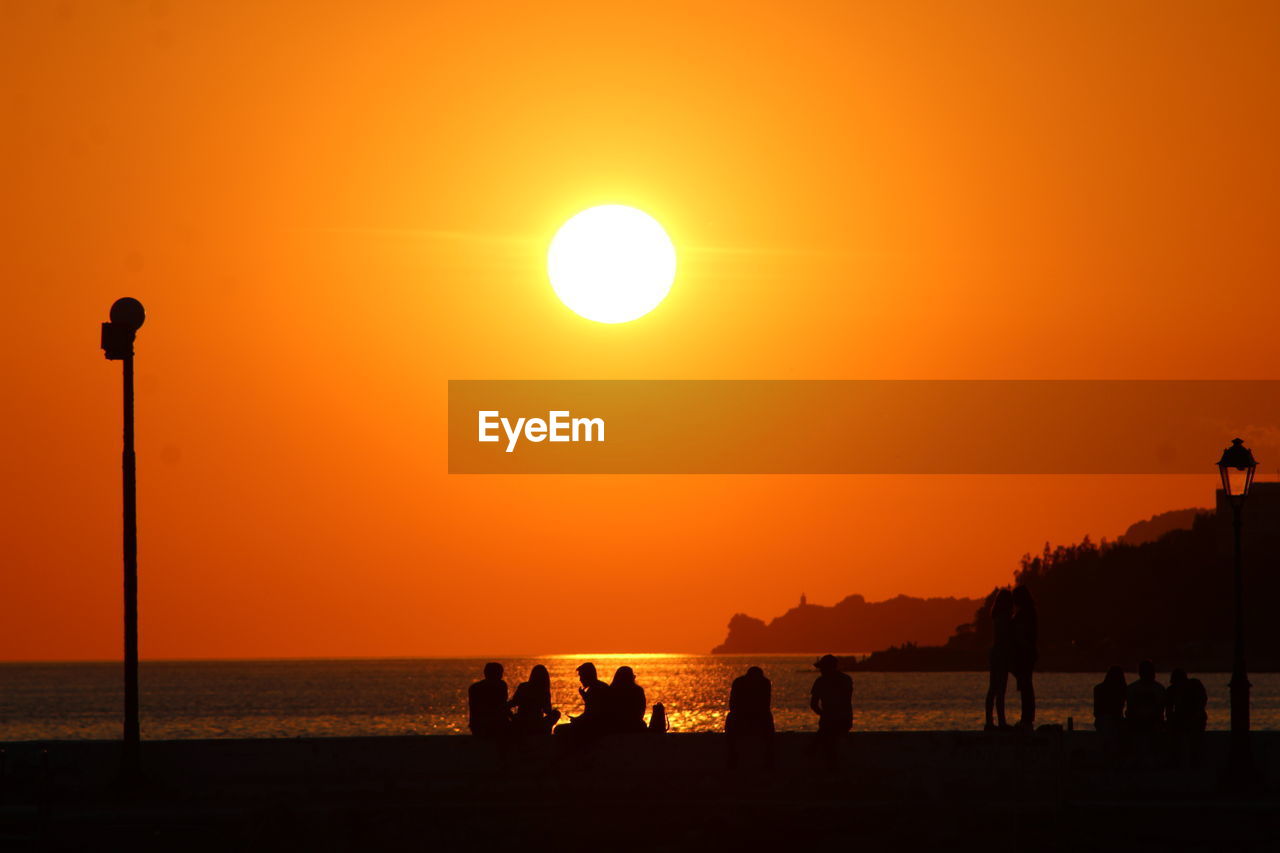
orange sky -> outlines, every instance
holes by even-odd
[[[432,655],[710,648],[735,610],[771,617],[799,598],[827,604],[847,594],[982,594],[1045,541],[1119,534],[1129,522],[1162,510],[1211,503],[1214,471],[1199,477],[449,477],[445,472],[445,380],[515,378],[1276,378],[1278,360],[1267,326],[1279,303],[1280,5],[1219,3],[450,4],[279,2],[8,3],[0,7],[1,270],[7,312],[0,538],[4,548],[0,659],[111,658],[119,656],[119,365],[102,361],[97,329],[114,297],[138,296],[150,313],[138,341],[140,548],[143,657]],[[568,312],[546,284],[542,254],[560,221],[604,201],[638,205],[667,225],[681,265],[671,297],[651,315],[625,326],[595,325]],[[1246,305],[1249,327],[1226,319]]]

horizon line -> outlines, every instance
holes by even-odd
[[[410,655],[294,656],[228,657],[140,657],[140,663],[291,662],[315,662],[469,660],[532,659],[592,658],[603,659],[627,657],[636,658],[693,657],[733,658],[738,657],[804,657],[814,654],[829,653],[844,657],[870,655],[869,651],[825,652],[821,651],[799,652],[724,653],[700,652],[602,652],[548,653],[535,654],[525,653],[430,655]],[[80,658],[46,659],[0,659],[0,666],[38,664],[99,664],[122,665],[123,659]]]

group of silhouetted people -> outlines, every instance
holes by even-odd
[[[1153,662],[1144,659],[1138,666],[1138,679],[1126,683],[1124,671],[1118,666],[1112,666],[1093,692],[1095,729],[1102,735],[1106,755],[1113,761],[1131,761],[1142,767],[1159,763],[1161,755],[1167,756],[1177,765],[1199,766],[1201,762],[1203,738],[1207,723],[1207,693],[1200,679],[1190,677],[1183,669],[1173,669],[1168,687],[1158,682]]]
[[[483,679],[471,685],[468,692],[469,726],[473,734],[484,737],[500,737],[508,735],[549,735],[553,733],[579,737],[594,735],[644,731],[650,726],[665,731],[665,714],[662,704],[655,704],[649,724],[645,722],[646,696],[630,666],[619,666],[610,684],[600,680],[593,662],[584,663],[576,669],[581,685],[578,691],[583,703],[583,712],[560,725],[561,712],[552,706],[550,676],[545,666],[539,664],[532,667],[528,680],[519,684],[513,696],[509,697],[502,664],[493,662],[485,665]]]
[[[509,699],[503,664],[492,662],[484,665],[484,678],[469,687],[469,728],[475,736],[500,739],[512,735],[558,735],[580,743],[600,735],[667,731],[666,711],[662,703],[656,703],[646,724],[646,695],[630,666],[619,666],[609,684],[599,678],[594,662],[586,662],[577,667],[583,712],[558,725],[562,713],[552,706],[549,671],[541,664],[533,666],[527,681],[521,683]],[[759,741],[764,747],[766,766],[773,763],[773,741],[772,684],[759,666],[752,666],[731,684],[725,730],[728,736],[730,766],[737,766],[741,749],[747,741]],[[840,669],[838,658],[828,653],[814,663],[820,674],[811,687],[810,706],[818,718],[818,736],[813,747],[832,765],[836,763],[840,739],[853,728],[852,678]]]
[[[539,663],[509,698],[502,663],[486,663],[483,678],[469,687],[469,726],[474,735],[498,739],[511,735],[560,735],[580,743],[601,735],[667,731],[666,711],[662,703],[655,703],[649,721],[645,721],[646,695],[630,666],[619,666],[609,684],[599,678],[595,665],[588,661],[577,667],[582,712],[560,724],[561,712],[553,707],[548,669]],[[1141,662],[1136,680],[1127,683],[1122,669],[1114,665],[1093,691],[1095,728],[1103,736],[1104,752],[1114,760],[1130,759],[1141,765],[1156,763],[1158,754],[1171,755],[1174,763],[1199,766],[1207,718],[1207,693],[1201,681],[1176,668],[1167,687],[1158,682],[1152,661]],[[1036,662],[1036,606],[1024,586],[997,593],[991,613],[995,629],[986,706],[986,729],[1032,728],[1036,704],[1031,676]],[[774,758],[773,738],[772,683],[759,666],[752,666],[730,686],[726,727],[729,766],[736,767],[744,744],[753,740],[763,745],[765,765],[772,766]],[[834,655],[826,654],[814,663],[820,674],[811,686],[810,707],[819,719],[813,749],[835,766],[842,737],[853,728],[853,682]],[[1022,697],[1022,715],[1017,727],[1006,725],[1003,696],[1009,674],[1013,674]]]
[[[1102,682],[1094,688],[1095,727],[1104,737],[1104,750],[1115,759],[1130,758],[1142,764],[1152,761],[1161,742],[1171,744],[1170,752],[1178,763],[1198,764],[1207,720],[1207,695],[1203,684],[1180,668],[1172,671],[1168,688],[1156,681],[1153,663],[1144,660],[1139,666],[1139,679],[1127,683],[1122,668],[1113,665]],[[1036,709],[1033,676],[1037,660],[1038,616],[1034,600],[1027,586],[1020,585],[996,591],[990,611],[993,642],[989,654],[989,682],[985,703],[985,730],[1033,729]],[[1021,696],[1021,716],[1015,727],[1008,724],[1005,713],[1005,694],[1011,673]]]
[[[753,666],[732,682],[725,728],[728,739],[728,761],[730,768],[738,765],[743,744],[752,738],[763,743],[766,766],[772,766],[774,760],[773,737],[775,729],[771,705],[771,683],[759,666]],[[811,688],[810,707],[818,717],[818,737],[814,744],[814,750],[821,753],[829,764],[834,765],[837,759],[840,738],[851,730],[853,717],[852,701],[853,685],[851,677],[839,669],[839,660],[833,655],[827,654],[817,660],[814,666],[821,672]]]
[[[1028,588],[1019,584],[1013,590],[1002,589],[997,592],[990,613],[992,624],[993,642],[989,655],[989,684],[985,703],[985,730],[1033,729],[1036,709],[1033,675],[1038,656],[1038,616],[1034,600]],[[1014,675],[1016,687],[1021,697],[1020,718],[1016,726],[1009,726],[1005,713],[1005,696],[1009,674]]]

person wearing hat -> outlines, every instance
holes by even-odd
[[[851,677],[839,669],[839,660],[833,655],[827,653],[814,663],[820,674],[812,686],[810,707],[818,716],[818,736],[814,748],[823,752],[829,765],[834,767],[837,762],[839,745],[842,736],[851,730],[853,713],[852,708],[853,683]]]

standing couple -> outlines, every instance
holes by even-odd
[[[1016,728],[1030,731],[1034,729],[1035,699],[1033,672],[1037,659],[1038,618],[1034,601],[1027,587],[1018,584],[1012,591],[1006,588],[997,592],[990,612],[993,632],[993,643],[989,655],[989,684],[985,704],[985,730],[1009,730],[1005,715],[1005,696],[1009,673],[1014,675],[1016,686],[1021,695],[1021,716]],[[998,721],[993,721],[993,706]]]

